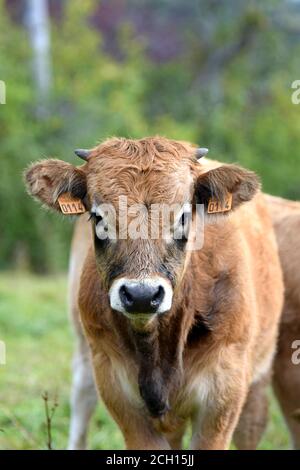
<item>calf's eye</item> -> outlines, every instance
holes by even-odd
[[[88,221],[92,220],[94,221],[96,225],[103,220],[103,217],[100,215],[95,214],[97,213],[91,212]]]
[[[188,222],[188,215],[187,213],[183,213],[181,216],[180,220],[180,224],[184,227]]]
[[[191,214],[188,212],[184,212],[181,216],[179,220],[176,228],[174,232],[174,238],[178,245],[179,245],[183,247],[186,243],[188,238],[189,224],[191,218]]]

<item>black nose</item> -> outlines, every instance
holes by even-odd
[[[142,284],[123,284],[120,288],[120,299],[125,310],[129,313],[156,313],[163,300],[165,293],[164,288],[160,285],[153,286],[140,283]]]

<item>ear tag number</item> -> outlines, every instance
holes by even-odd
[[[230,211],[232,207],[232,194],[228,194],[224,202],[222,203],[218,200],[214,198],[210,198],[208,205],[207,213],[211,214],[216,213],[221,213]]]
[[[86,210],[82,202],[79,198],[75,198],[70,195],[69,193],[66,193],[59,196],[58,201],[61,211],[63,214],[68,215],[80,214],[86,212]]]

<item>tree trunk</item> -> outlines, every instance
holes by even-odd
[[[52,76],[50,50],[50,32],[49,17],[48,4],[47,0],[27,0],[27,7],[26,22],[28,29],[33,52],[33,71],[37,94],[37,113],[42,117],[47,111],[48,98],[52,80]]]

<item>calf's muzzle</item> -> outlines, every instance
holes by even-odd
[[[128,284],[124,283],[120,288],[119,296],[124,307],[127,312],[132,313],[154,313],[157,311],[163,300],[165,293],[163,286],[159,285],[155,286],[142,283],[134,284]]]
[[[173,292],[170,282],[159,276],[156,277],[150,277],[139,280],[135,279],[129,279],[124,277],[113,282],[109,292],[110,302],[111,308],[131,316],[142,314],[146,315],[161,314],[171,309]]]

